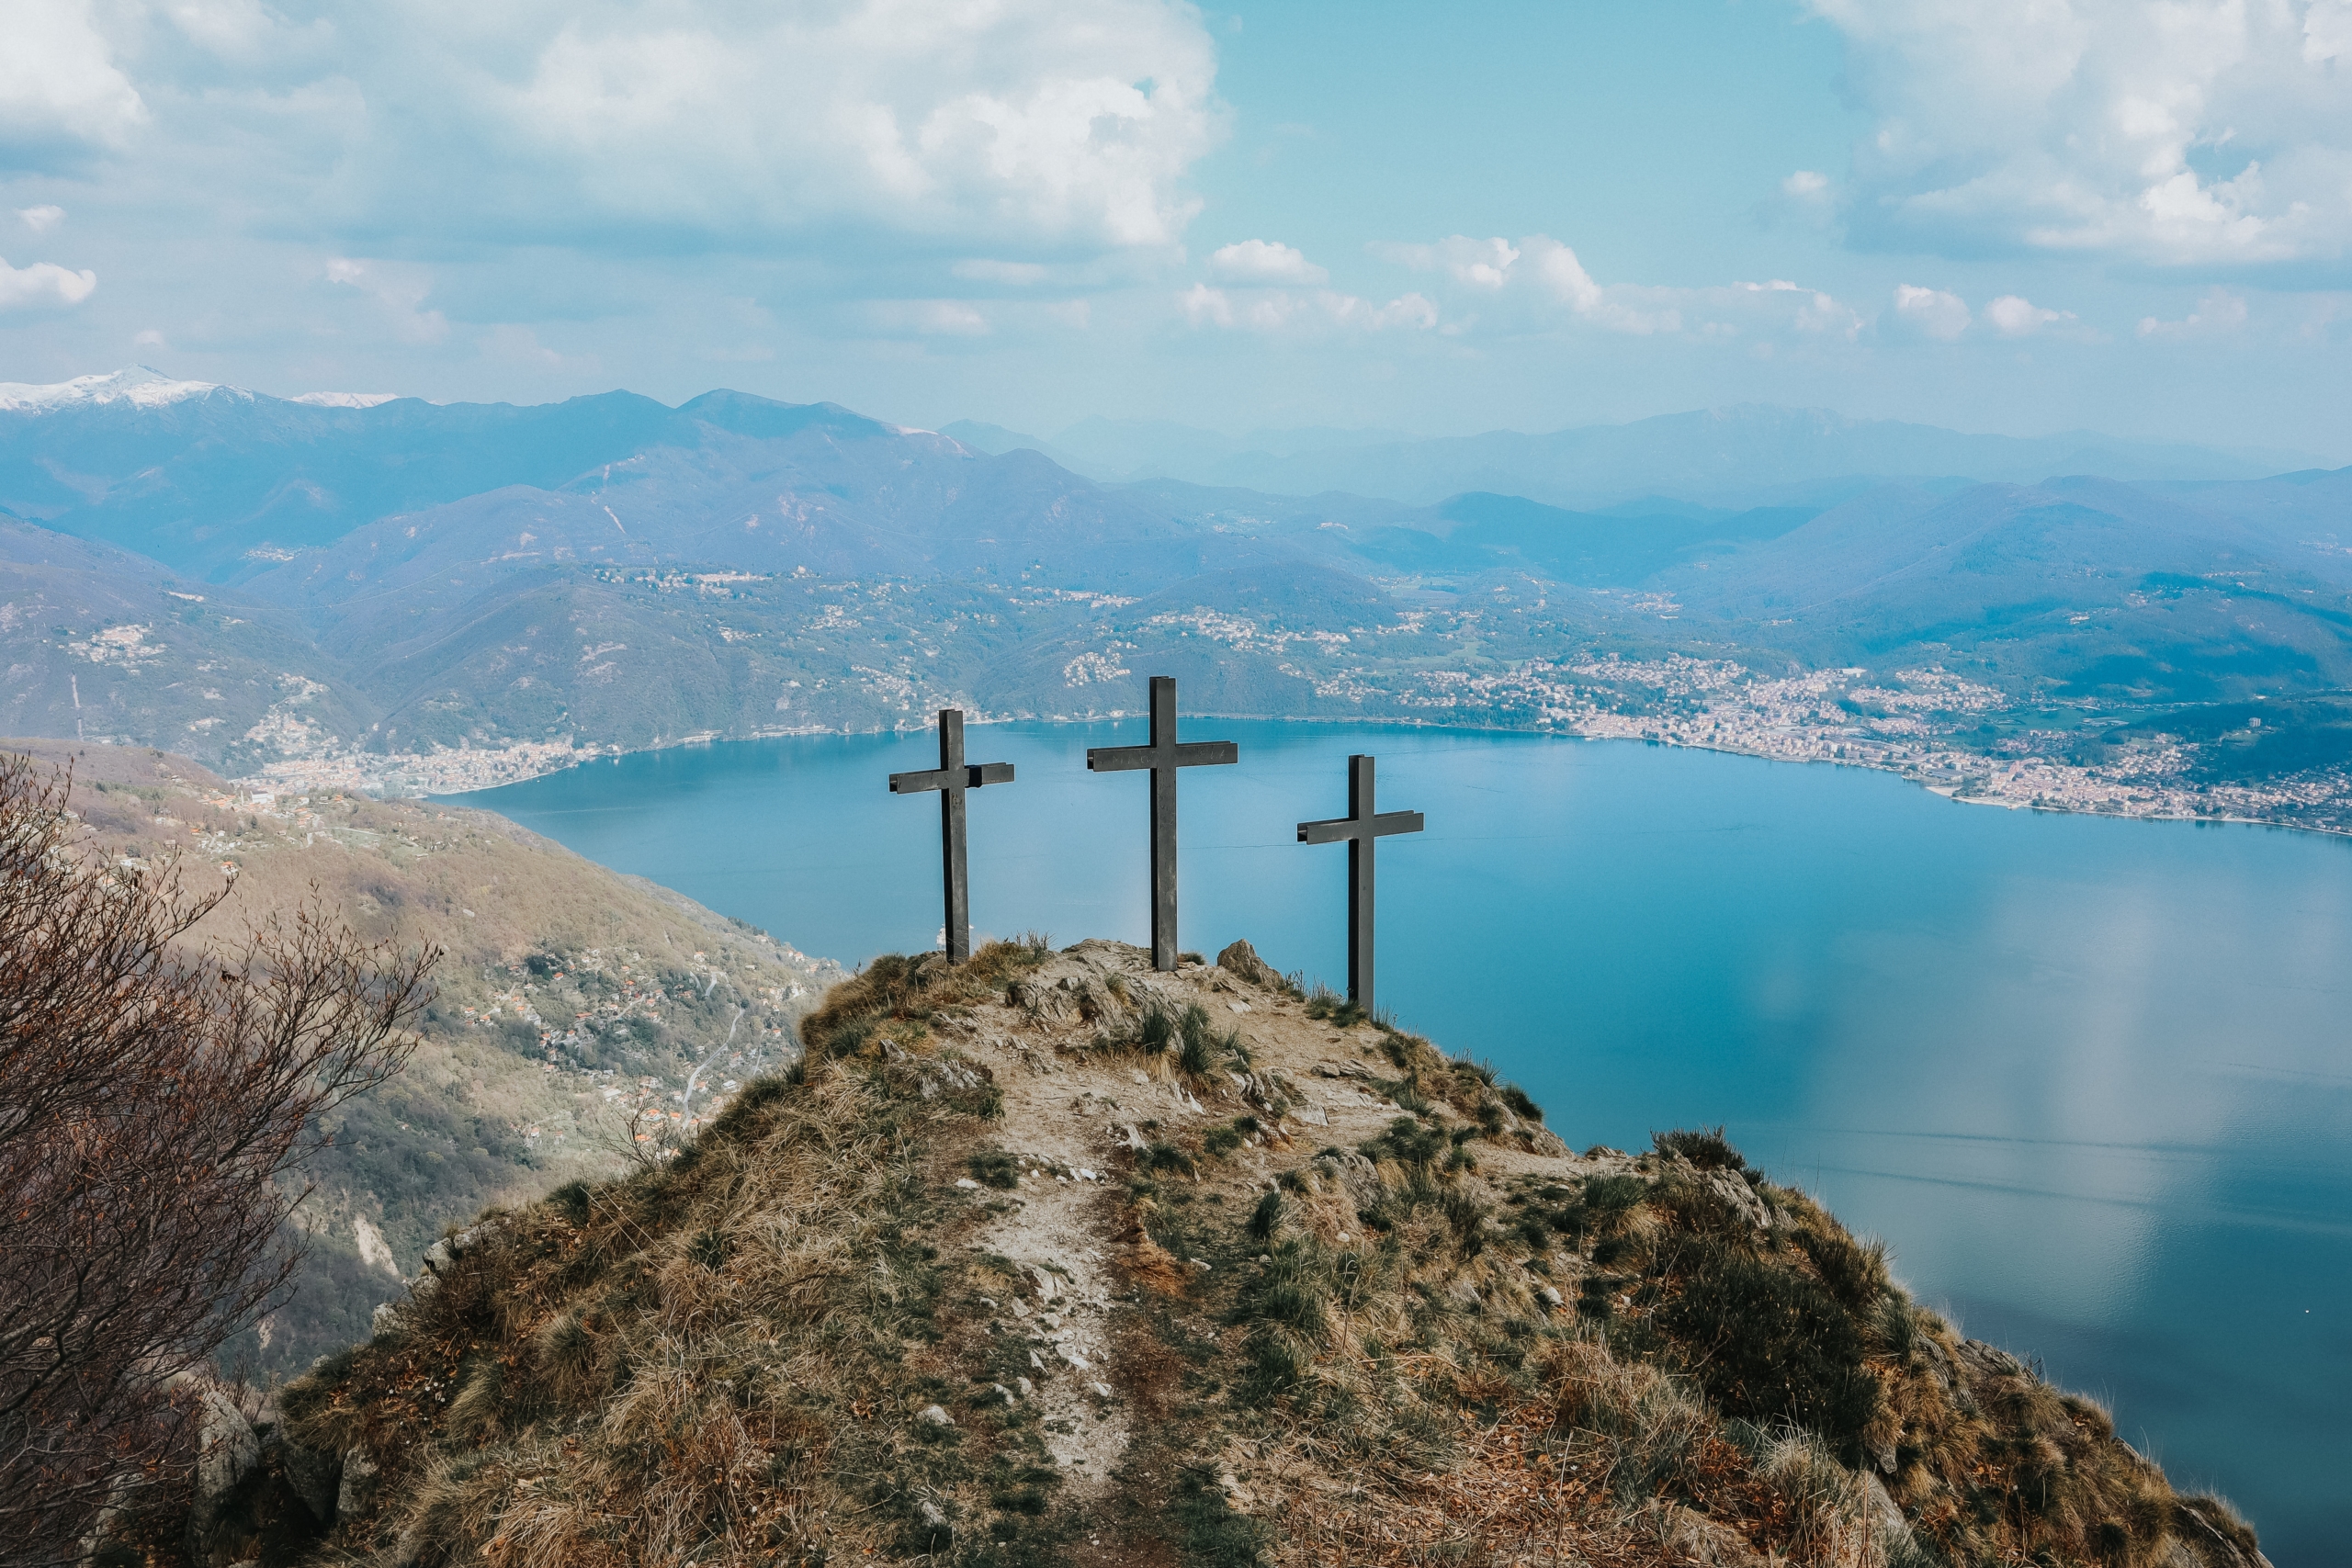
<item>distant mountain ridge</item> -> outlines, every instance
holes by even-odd
[[[992,452],[1027,446],[1104,483],[1162,479],[1300,496],[1331,490],[1423,505],[1465,491],[1504,492],[1575,509],[1601,509],[1655,492],[1735,508],[1824,498],[1824,487],[1859,490],[1868,479],[1952,478],[2016,483],[2081,472],[2127,479],[2249,479],[2311,464],[2303,455],[2229,452],[2176,443],[2132,441],[2078,430],[2040,437],[1973,434],[1895,421],[1857,419],[1825,410],[1739,405],[1535,434],[1502,430],[1454,437],[1416,437],[1387,432],[1261,432],[1238,438],[1160,422],[1083,421],[1045,442],[993,426],[951,424],[946,431]]]
[[[2009,705],[2054,701],[2138,733],[2165,705],[2314,702],[2334,754],[2335,694],[2352,688],[2352,468],[2246,479],[2065,476],[2119,445],[2096,436],[2025,442],[1788,411],[1742,409],[1544,437],[1486,435],[1448,447],[1485,481],[1422,502],[1364,492],[1377,483],[1299,494],[1163,479],[1112,485],[1087,479],[991,426],[915,431],[843,409],[715,390],[673,408],[622,391],[530,409],[345,397],[307,404],[140,372],[8,392],[0,412],[0,723],[18,732],[169,746],[240,772],[332,758],[344,783],[513,776],[586,755],[695,739],[907,724],[950,702],[989,716],[1112,716],[1137,708],[1145,672],[1178,672],[1196,700],[1232,715],[1560,727],[1657,707],[1606,661],[1700,658],[1747,670],[1941,671]],[[1616,499],[1573,503],[1504,486],[1532,455],[1589,482],[1613,471]],[[1355,465],[1330,432],[1295,432],[1277,465]],[[470,751],[505,760],[448,771],[416,761]],[[1078,431],[1089,440],[1150,436],[1102,421]],[[2031,477],[1979,479],[1949,471],[1962,461]],[[2188,451],[2165,458],[2176,472],[2224,466]],[[1420,463],[1431,443],[1392,442],[1398,464]]]

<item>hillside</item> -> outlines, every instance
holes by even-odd
[[[417,1052],[401,1076],[342,1109],[332,1145],[306,1172],[318,1190],[298,1213],[311,1253],[294,1299],[230,1349],[264,1375],[286,1375],[359,1335],[450,1216],[523,1198],[571,1176],[605,1177],[629,1164],[637,1133],[673,1138],[682,1116],[707,1117],[741,1085],[790,1055],[794,1021],[842,971],[642,880],[619,876],[485,812],[334,795],[254,797],[186,760],[149,750],[0,739],[1,748],[74,769],[74,806],[106,858],[150,866],[178,861],[191,889],[215,889],[233,866],[232,895],[197,931],[220,943],[311,895],[368,941],[446,948]],[[691,1107],[678,1099],[690,1075],[707,1063]]]
[[[842,410],[715,390],[673,408],[619,393],[534,409],[415,404],[329,409],[129,372],[48,389],[0,389],[0,499],[29,521],[0,520],[0,637],[6,728],[185,751],[226,773],[301,791],[460,792],[617,751],[705,739],[900,728],[947,704],[993,717],[1080,717],[1134,711],[1145,665],[1182,677],[1200,709],[1238,716],[1445,723],[1645,739],[1892,769],[1975,799],[2150,815],[2240,818],[2336,830],[2352,822],[2352,470],[2244,478],[2245,461],[2071,435],[2023,442],[1785,410],[1734,409],[1591,430],[1383,446],[1454,463],[1442,489],[1388,484],[1382,463],[1328,432],[1294,433],[1283,460],[1325,464],[1306,495],[1177,481],[1102,485],[981,426],[957,426],[978,446]],[[1082,431],[1137,452],[1170,432]]]
[[[1091,941],[1062,951],[1000,942],[956,967],[937,957],[878,959],[805,1021],[806,1057],[748,1090],[688,1147],[658,1168],[492,1211],[451,1237],[374,1336],[287,1388],[263,1443],[218,1419],[198,1542],[204,1562],[670,1565],[790,1562],[1900,1565],[1976,1562],[2237,1568],[2264,1563],[2251,1532],[2218,1500],[2178,1496],[2098,1408],[1917,1305],[1888,1273],[1885,1254],[1704,1133],[1661,1134],[1653,1152],[1568,1151],[1524,1095],[1476,1066],[1289,987],[1244,945],[1160,976],[1139,949]]]

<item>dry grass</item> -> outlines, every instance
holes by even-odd
[[[1668,1136],[1653,1155],[1568,1156],[1478,1068],[1394,1031],[1253,1022],[1238,1065],[1195,1076],[1182,1066],[1183,1006],[1212,1010],[1245,994],[1212,971],[1107,983],[1126,950],[1050,955],[1040,944],[996,944],[960,967],[934,958],[877,961],[809,1018],[805,1070],[762,1085],[672,1167],[511,1213],[386,1336],[288,1392],[288,1416],[305,1441],[371,1451],[387,1466],[380,1507],[342,1524],[334,1550],[506,1565],[900,1562],[983,1564],[1697,1564],[1893,1568],[2029,1562],[2061,1568],[2252,1568],[2253,1539],[2219,1503],[2178,1497],[2098,1411],[1915,1306],[1888,1276],[1883,1249],[1853,1237],[1808,1199],[1750,1172],[1718,1135]],[[1102,1302],[1105,1363],[1077,1374],[1040,1359],[1038,1265],[994,1256],[991,1226],[1050,1211],[1077,1216],[1121,1292]],[[1128,1447],[1108,1479],[1057,1471],[1041,1428],[1049,1409],[1083,1423],[1090,1406],[1012,1392],[1054,1377],[1102,1378]],[[1077,1157],[1042,1155],[1081,1112],[1102,1128],[1114,1186],[1072,1186]],[[1362,1103],[1350,1132],[1317,1147],[1300,1113]],[[1171,1020],[1167,1042],[1126,1038],[1153,1004]],[[1261,987],[1250,1006],[1296,1018],[1298,1000]],[[1354,1089],[1310,1090],[1295,1076],[1327,1069]]]

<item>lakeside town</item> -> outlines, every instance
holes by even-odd
[[[2336,770],[2260,784],[2203,781],[2196,776],[2196,746],[2162,739],[2108,749],[2105,760],[2090,763],[2064,754],[2105,722],[2085,704],[2075,730],[2010,726],[1984,745],[1987,722],[2015,716],[2018,705],[1999,690],[1935,667],[1884,673],[1853,666],[1769,676],[1732,661],[1676,655],[1640,660],[1613,656],[1523,661],[1499,671],[1424,670],[1385,681],[1376,672],[1350,669],[1318,683],[1366,702],[1366,717],[1693,747],[1778,761],[1861,767],[1890,772],[1963,803],[2138,818],[2260,823],[2329,832],[2352,831],[2352,778]],[[238,783],[248,792],[274,797],[345,792],[397,797],[459,794],[510,784],[623,754],[632,748],[565,739],[438,749],[424,753],[369,753],[345,750],[280,758]],[[680,736],[663,747],[802,734],[913,730],[928,723],[928,709],[911,700],[896,704],[888,725],[763,728],[740,737],[711,731]],[[1038,719],[1033,712],[974,713],[972,724]]]

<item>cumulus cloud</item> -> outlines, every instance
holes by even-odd
[[[1329,281],[1328,270],[1308,261],[1301,251],[1278,242],[1251,239],[1220,247],[1209,258],[1209,272],[1224,280],[1241,283],[1319,285]]]
[[[1335,331],[1430,330],[1438,325],[1440,316],[1435,303],[1418,292],[1408,292],[1381,306],[1353,295],[1332,290],[1257,288],[1236,290],[1197,283],[1177,296],[1177,304],[1191,326],[1244,330],[1265,333],[1326,333]]]
[[[2002,337],[2020,337],[2032,335],[2050,326],[2075,321],[2075,313],[2038,307],[2021,296],[2005,295],[1989,301],[1984,308],[1984,317]]]
[[[0,0],[0,144],[19,143],[38,148],[63,143],[108,148],[122,146],[148,118],[147,105],[115,62],[113,47],[103,33],[89,0]]]
[[[1522,253],[1503,238],[1477,239],[1456,235],[1430,243],[1376,243],[1369,248],[1376,255],[1419,271],[1442,271],[1458,284],[1491,291],[1504,288]]]
[[[2137,324],[2137,334],[2145,340],[2183,340],[2231,336],[2242,331],[2250,319],[2245,298],[2218,288],[2208,292],[2190,314],[2180,321],[2164,321],[2152,316],[2144,318]]]
[[[79,305],[94,292],[98,279],[93,270],[72,271],[51,263],[36,263],[19,270],[0,257],[0,310],[37,309],[62,309]]]
[[[381,318],[400,341],[414,345],[429,345],[446,340],[450,326],[443,311],[423,308],[432,289],[432,278],[424,269],[406,265],[380,263],[339,256],[327,259],[322,273],[328,284],[352,288],[373,300]]]
[[[1213,48],[1191,8],[1161,0],[1005,0],[979,6],[949,0],[870,0],[784,12],[709,5],[652,10],[607,0],[604,4],[522,6],[503,42],[530,60],[519,76],[487,75],[466,63],[479,46],[453,27],[435,41],[447,67],[474,85],[473,107],[515,142],[569,174],[577,195],[603,212],[655,222],[778,229],[840,220],[924,232],[1119,246],[1171,244],[1198,207],[1182,178],[1216,136]]]
[[[1861,243],[1937,247],[1955,254],[2011,247],[2116,255],[2163,265],[2244,265],[2341,256],[2352,237],[2352,100],[2343,73],[2352,57],[2352,6],[2341,0],[1810,0],[1849,39],[1848,77],[1876,117],[1874,130],[1856,150],[1849,220]]]
[[[1925,335],[1941,341],[1954,341],[1964,333],[1973,320],[1968,305],[1953,293],[1902,283],[1893,291],[1897,320]]]
[[[855,231],[1020,260],[1176,243],[1199,204],[1185,184],[1191,166],[1222,134],[1214,43],[1183,0],[834,0],[822,6],[752,6],[715,0],[525,0],[470,9],[437,0],[318,0],[300,24],[250,0],[174,6],[170,28],[130,6],[93,12],[71,0],[0,0],[0,17],[25,7],[60,20],[32,65],[15,46],[0,55],[0,116],[40,112],[89,140],[119,142],[153,111],[160,129],[136,149],[160,170],[179,160],[245,176],[244,207],[356,242],[379,236],[562,242],[633,233],[670,250]],[[136,58],[135,85],[112,62]]]
[[[35,233],[45,233],[62,222],[65,216],[64,209],[54,205],[41,205],[16,209],[16,214],[24,224]]]
[[[1451,299],[1440,301],[1456,317],[1446,331],[1517,333],[1581,326],[1634,335],[1749,336],[1778,333],[1852,338],[1865,326],[1864,317],[1832,296],[1786,280],[1690,288],[1601,283],[1594,278],[1572,247],[1545,234],[1515,240],[1455,236],[1428,243],[1381,243],[1371,247],[1374,254],[1415,270],[1436,273],[1452,288]]]

